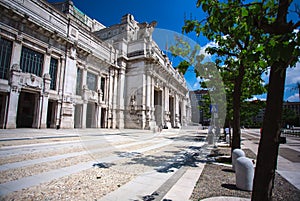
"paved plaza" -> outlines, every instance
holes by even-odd
[[[206,149],[205,140],[206,136],[205,132],[194,129],[180,129],[165,130],[159,134],[152,131],[134,130],[109,130],[105,129],[67,130],[51,130],[17,129],[1,131],[1,148],[0,152],[1,162],[0,169],[1,173],[0,195],[5,199],[31,199],[35,198],[48,199],[76,199],[83,200],[87,199],[108,200],[142,200],[156,192],[158,200],[176,195],[177,188],[173,188],[174,184],[189,180],[192,186],[185,186],[187,194],[181,198],[187,201],[200,174],[202,165],[192,160],[193,153],[202,153],[204,158],[210,151]]]
[[[199,178],[212,148],[206,141],[207,130],[201,130],[196,127],[189,127],[181,129],[170,129],[157,133],[148,130],[144,130],[72,129],[59,130],[49,129],[21,129],[1,130],[0,149],[0,195],[3,200],[30,200],[34,199],[51,200],[100,200],[104,201],[117,200],[167,200],[180,201],[189,200],[195,185]],[[297,154],[299,154],[299,138],[289,138],[288,145],[282,145],[278,161],[278,173],[299,189],[299,163]],[[242,148],[248,148],[257,154],[258,138],[256,130],[243,130]],[[241,200],[242,198],[218,197],[213,200]]]

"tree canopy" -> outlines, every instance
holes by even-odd
[[[300,21],[287,21],[287,17],[292,0],[268,0],[254,1],[230,0],[226,1],[208,0],[197,0],[197,7],[201,7],[203,11],[207,14],[207,18],[201,21],[193,19],[189,20],[185,20],[183,31],[187,33],[192,31],[205,36],[209,39],[216,42],[218,46],[209,48],[207,52],[218,55],[217,64],[221,72],[227,72],[222,75],[229,92],[233,88],[233,112],[234,130],[233,147],[239,147],[240,139],[240,104],[244,97],[248,96],[260,86],[260,75],[269,67],[270,73],[268,87],[266,111],[264,118],[262,133],[259,146],[252,198],[252,200],[271,200],[275,172],[277,161],[281,123],[283,97],[286,69],[293,66],[299,61],[300,49],[300,34],[298,29],[300,25]],[[245,86],[250,87],[248,92]]]

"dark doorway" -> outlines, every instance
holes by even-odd
[[[101,108],[101,128],[106,128],[105,122],[106,116],[106,109],[105,108]]]
[[[74,128],[82,128],[82,114],[83,116],[82,112],[82,108],[83,106],[82,104],[78,104],[76,105],[75,106],[74,121]]]
[[[57,127],[55,125],[56,122],[55,121],[56,117],[55,119],[56,113],[56,108],[57,102],[55,101],[51,101],[49,100],[48,104],[47,119],[47,128],[53,128]]]
[[[169,103],[170,117],[171,124],[174,128],[175,125],[174,124],[174,97],[171,97],[170,95],[169,99]]]
[[[86,121],[86,128],[94,128],[95,126],[95,114],[96,104],[92,103],[88,103],[87,106]]]
[[[181,108],[182,104],[183,103],[179,102],[179,122],[181,126],[182,124],[182,114],[181,111],[182,113]]]
[[[158,126],[162,126],[163,124],[162,106],[162,91],[155,90],[154,93],[154,99],[155,113],[155,117],[156,125]]]
[[[36,96],[37,94],[26,92],[21,92],[19,98],[18,106],[17,119],[17,128],[31,128],[33,127],[34,117],[35,116],[34,112],[36,108]]]
[[[7,95],[5,94],[1,94],[0,92],[0,125],[2,129],[3,129],[5,125],[5,121],[4,121],[6,114],[6,103]]]

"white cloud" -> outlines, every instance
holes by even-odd
[[[287,100],[287,101],[292,102],[299,102],[300,101],[299,98],[299,94],[295,94],[293,95],[288,97]]]
[[[287,69],[286,80],[285,84],[287,85],[296,84],[298,82],[300,82],[300,63],[299,61],[296,65],[296,67],[290,68]]]
[[[195,90],[199,89],[200,87],[200,83],[199,82],[195,82],[192,89]]]
[[[212,55],[208,54],[205,50],[207,49],[205,48],[212,47],[217,47],[218,46],[217,43],[213,42],[210,42],[205,45],[206,46],[201,47],[199,54],[202,54],[206,57],[204,58],[210,59]]]
[[[249,101],[256,101],[254,100],[266,101],[266,99],[265,95],[256,95],[258,96],[254,96],[251,98],[246,100]]]

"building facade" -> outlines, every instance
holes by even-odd
[[[194,123],[198,123],[207,126],[209,125],[210,121],[208,117],[206,117],[204,108],[202,107],[205,107],[205,103],[204,96],[209,94],[208,90],[200,89],[198,90],[191,91],[189,92],[189,96],[190,98],[192,111],[191,116],[191,121]]]
[[[23,127],[38,128],[128,128],[153,129],[159,127],[180,127],[190,121],[190,110],[188,92],[184,78],[175,70],[167,57],[159,48],[152,38],[152,33],[156,23],[139,23],[129,14],[124,15],[119,24],[108,27],[82,13],[71,1],[52,4],[42,0],[1,0],[0,5],[1,12],[0,19],[0,120],[1,128],[19,128]]]

